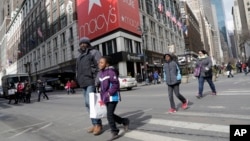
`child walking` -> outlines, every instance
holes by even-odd
[[[118,138],[119,129],[117,128],[116,123],[125,125],[124,126],[124,130],[127,131],[129,126],[129,119],[127,118],[122,118],[114,113],[119,100],[120,100],[119,87],[118,73],[115,71],[114,67],[110,66],[111,58],[106,56],[103,56],[99,61],[99,67],[100,71],[98,75],[99,75],[99,81],[96,81],[100,83],[101,92],[100,90],[101,97],[103,101],[106,105],[107,109],[107,117],[109,125],[111,129],[111,134],[112,136],[110,140],[114,140],[114,139]]]
[[[168,87],[168,91],[170,103],[171,108],[170,108],[168,112],[170,113],[174,113],[176,112],[176,108],[174,100],[173,93],[174,92],[176,96],[182,103],[182,109],[187,109],[188,107],[188,100],[180,94],[179,87],[179,86],[181,82],[181,78],[179,78],[177,77],[180,70],[177,63],[174,61],[172,55],[168,54],[165,54],[164,56],[165,62],[163,67],[165,72],[164,71],[165,75],[166,83]]]

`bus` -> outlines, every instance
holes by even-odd
[[[1,78],[2,84],[3,93],[3,97],[7,97],[9,96],[8,91],[11,87],[11,86],[14,87],[11,85],[14,85],[15,90],[17,86],[17,84],[19,81],[23,83],[24,83],[25,80],[29,81],[29,75],[26,73],[21,73],[19,74],[12,74],[6,75]]]

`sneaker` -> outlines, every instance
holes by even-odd
[[[106,141],[112,141],[118,138],[119,138],[118,132],[112,132],[111,134],[111,138],[108,140]]]
[[[98,135],[102,133],[102,125],[96,125],[93,132],[94,135]]]
[[[187,109],[188,107],[188,102],[189,102],[186,98],[186,102],[182,104],[182,109]]]
[[[176,110],[172,108],[170,109],[169,109],[168,113],[175,113],[176,111]]]
[[[216,95],[216,92],[212,92],[212,95]]]
[[[124,125],[124,130],[125,132],[128,131],[130,122],[128,118],[124,119],[126,121],[122,124]]]
[[[196,95],[197,100],[198,99],[202,98],[202,96],[198,94],[199,95]]]

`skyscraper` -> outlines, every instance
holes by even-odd
[[[227,31],[225,22],[226,16],[225,18],[224,8],[223,1],[221,0],[211,0],[211,2],[214,6],[215,4],[216,14],[217,16],[219,29],[223,36],[225,41],[227,42],[225,43],[228,43],[227,36]]]

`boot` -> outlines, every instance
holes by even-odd
[[[97,126],[93,126],[86,131],[89,133],[93,133],[96,127]]]
[[[124,130],[126,133],[129,129],[129,126],[130,122],[128,118],[125,118],[124,120],[123,127],[124,125]]]
[[[93,132],[94,135],[98,135],[102,133],[102,125],[96,125]]]
[[[112,141],[118,138],[119,138],[118,132],[112,132],[111,134],[111,138],[108,140],[106,141]]]

